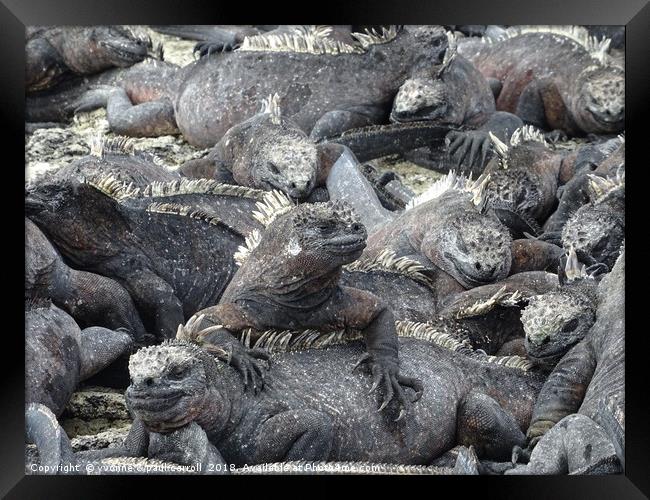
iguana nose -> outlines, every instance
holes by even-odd
[[[309,195],[311,190],[309,181],[294,181],[289,184],[289,194],[292,198],[301,199],[305,198]]]

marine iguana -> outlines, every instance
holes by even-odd
[[[193,326],[190,330],[210,328],[204,342],[218,345],[225,340],[234,339],[233,334],[250,328],[258,332],[274,328],[295,330],[312,329],[323,331],[354,329],[363,331],[368,351],[358,364],[367,363],[371,369],[376,389],[380,387],[384,396],[380,409],[385,409],[394,396],[405,409],[411,405],[402,386],[413,388],[416,401],[421,395],[421,381],[403,376],[399,372],[397,343],[393,312],[373,294],[357,288],[342,287],[339,283],[342,266],[357,260],[366,244],[366,230],[349,207],[343,201],[299,205],[294,208],[289,204],[280,209],[270,206],[266,214],[261,214],[267,225],[265,232],[254,237],[255,241],[240,250],[237,257],[241,266],[226,289],[218,305],[197,312],[190,320]],[[252,374],[251,382],[254,388],[263,387],[262,371]]]
[[[216,303],[236,270],[233,255],[245,236],[217,218],[193,207],[143,198],[125,199],[124,203],[102,183],[69,181],[39,184],[31,187],[26,192],[27,215],[48,237],[67,260],[77,268],[110,277],[126,288],[133,299],[148,331],[159,337],[168,338],[174,335],[178,326],[199,309]]]
[[[42,403],[52,410],[53,414],[60,415],[79,382],[88,378],[103,369],[131,348],[133,344],[133,338],[126,331],[115,331],[95,326],[80,330],[73,318],[47,300],[40,299],[26,301],[25,323],[25,398],[27,403]]]
[[[620,167],[625,161],[625,148],[624,135],[619,136],[600,144],[590,145],[579,149],[575,154],[574,175],[563,185],[558,190],[558,197],[559,201],[557,209],[549,217],[543,226],[544,232],[539,238],[561,245],[561,234],[568,219],[582,206],[588,203],[592,198],[593,192],[590,185],[592,184],[589,174],[597,175],[603,177],[615,177]]]
[[[521,426],[525,426],[541,381],[533,375],[517,370],[480,362],[432,344],[405,338],[399,347],[406,372],[423,376],[425,388],[421,401],[400,424],[393,423],[383,414],[372,409],[368,392],[372,385],[372,378],[350,372],[355,359],[363,352],[359,343],[275,355],[268,377],[272,385],[256,397],[244,392],[243,384],[230,367],[196,345],[177,340],[141,350],[130,359],[132,383],[126,393],[127,403],[136,418],[125,447],[131,455],[144,456],[149,448],[147,441],[157,433],[165,433],[194,421],[200,425],[227,463],[242,464],[297,460],[343,460],[411,464],[427,464],[454,445],[458,434],[478,443],[486,456],[508,455],[507,445],[522,440]],[[305,375],[309,378],[309,388],[305,384]]]
[[[329,40],[327,29],[305,29],[273,38],[263,35],[245,38],[240,48],[230,52],[213,54],[185,67],[158,77],[152,72],[150,77],[135,82],[130,94],[149,95],[148,102],[138,106],[132,104],[144,101],[131,98],[118,82],[112,83],[118,87],[96,89],[77,103],[80,110],[106,105],[111,129],[123,135],[159,135],[160,131],[178,128],[190,144],[202,147],[212,147],[230,128],[255,114],[257,103],[264,97],[277,93],[287,116],[314,139],[337,134],[346,129],[380,122],[386,119],[393,98],[399,87],[413,71],[439,64],[446,49],[446,37],[441,27],[392,27],[379,34],[355,34],[357,44],[345,44]],[[247,82],[249,69],[255,66],[255,83]],[[153,86],[157,92],[147,92]]]
[[[521,318],[526,335],[525,346],[529,358],[550,371],[570,349],[587,335],[596,320],[597,292],[598,282],[593,275],[588,273],[583,265],[579,263],[576,253],[572,250],[569,254],[564,267],[558,275],[559,283],[556,290],[530,297],[528,304],[522,311]]]
[[[623,464],[624,457],[624,406],[625,402],[624,381],[625,359],[624,291],[625,279],[625,254],[623,250],[613,268],[598,284],[598,303],[595,322],[590,332],[563,357],[549,376],[537,399],[527,434],[529,449],[533,448],[540,438],[565,416],[574,413],[585,415],[604,428],[616,448],[617,455]]]
[[[458,52],[471,61],[487,79],[497,82],[501,87],[496,102],[496,109],[516,114],[525,122],[542,129],[561,130],[570,135],[603,134],[619,133],[624,128],[624,71],[619,65],[610,63],[608,58],[609,40],[598,41],[590,36],[586,29],[578,26],[560,27],[554,26],[508,27],[502,40],[494,41],[487,39],[462,41],[458,45]]]
[[[152,48],[151,39],[122,26],[60,26],[56,27],[28,27],[26,45],[26,91],[30,93],[49,89],[72,75],[90,75],[114,67],[128,67],[146,58]]]
[[[129,293],[117,282],[107,277],[70,268],[41,231],[31,220],[25,218],[25,299],[50,298],[54,304],[67,312],[82,326],[101,326],[112,329],[124,328],[130,332],[139,343],[144,340],[145,331]]]
[[[444,148],[434,148],[427,153],[414,151],[415,156],[407,155],[408,159],[417,158],[416,163],[438,170],[447,171],[455,166],[465,171],[481,172],[490,156],[490,132],[507,142],[513,132],[524,123],[511,113],[496,112],[493,92],[485,78],[469,61],[457,53],[455,35],[448,33],[448,47],[443,61],[432,78],[429,71],[413,74],[400,88],[395,98],[390,116],[391,121],[399,123],[424,120],[456,127],[468,128],[471,130],[452,130],[446,136]]]

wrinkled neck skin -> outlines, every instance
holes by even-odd
[[[231,367],[223,365],[219,371],[220,377],[208,381],[210,386],[206,392],[201,411],[195,420],[207,433],[211,442],[217,442],[236,428],[245,414],[244,408],[250,396],[244,390],[241,378]]]

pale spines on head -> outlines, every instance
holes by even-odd
[[[253,212],[252,216],[265,227],[269,225],[277,217],[287,212],[296,205],[292,203],[291,199],[281,192],[276,190],[266,192],[262,200],[256,203],[257,211]]]
[[[572,245],[569,249],[564,270],[564,274],[568,283],[578,279],[593,278],[586,271],[585,265],[580,263],[577,256],[576,251]]]
[[[591,193],[591,197],[594,203],[597,203],[602,200],[611,192],[620,188],[625,188],[625,166],[622,162],[618,167],[615,176],[603,177],[592,174],[588,174],[589,182],[589,189]]]
[[[265,114],[269,114],[270,119],[273,124],[279,125],[281,122],[281,116],[280,99],[278,94],[275,93],[270,95],[262,101],[262,106],[261,113]]]

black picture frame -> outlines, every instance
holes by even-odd
[[[24,254],[21,237],[25,228],[18,215],[22,201],[19,196],[20,167],[25,155],[20,145],[24,138],[24,29],[26,25],[91,24],[237,24],[274,21],[283,23],[434,24],[626,24],[626,143],[628,154],[639,159],[627,174],[633,192],[626,210],[627,234],[634,239],[626,244],[626,253],[633,265],[626,288],[626,347],[626,471],[619,476],[569,477],[565,476],[480,478],[434,477],[435,484],[419,483],[425,490],[410,495],[439,495],[438,483],[445,482],[453,489],[451,494],[477,498],[569,498],[573,500],[604,498],[646,498],[650,493],[650,441],[647,393],[647,328],[633,326],[634,316],[643,319],[647,294],[634,287],[635,281],[647,283],[648,273],[640,273],[648,255],[643,236],[648,212],[643,205],[644,193],[634,194],[650,184],[643,178],[648,155],[642,153],[648,143],[647,102],[650,90],[650,6],[646,0],[484,0],[388,1],[366,0],[353,3],[339,0],[320,0],[312,6],[295,4],[282,6],[275,1],[257,5],[251,3],[156,0],[27,0],[0,0],[0,63],[3,67],[0,89],[2,134],[7,140],[0,154],[5,161],[3,172],[2,228],[6,230],[11,222],[13,235],[7,234],[2,273],[15,278],[15,283],[7,280],[3,311],[5,331],[2,339],[0,381],[2,397],[0,416],[0,495],[10,498],[118,498],[123,493],[132,493],[135,477],[60,477],[24,476],[24,344],[21,332],[25,320],[15,290],[19,285],[22,272],[18,264]],[[185,496],[199,495],[199,490],[187,488],[186,478],[172,483],[169,477],[155,478],[157,487],[177,486]],[[312,477],[293,478],[306,489],[293,491],[309,494],[313,489]],[[222,483],[214,483],[205,491],[223,495]],[[239,486],[249,487],[251,480],[274,480],[270,478],[246,478],[246,483],[239,477]],[[380,485],[389,477],[362,478]],[[147,497],[156,494],[147,490]],[[329,478],[335,481],[349,478]]]

